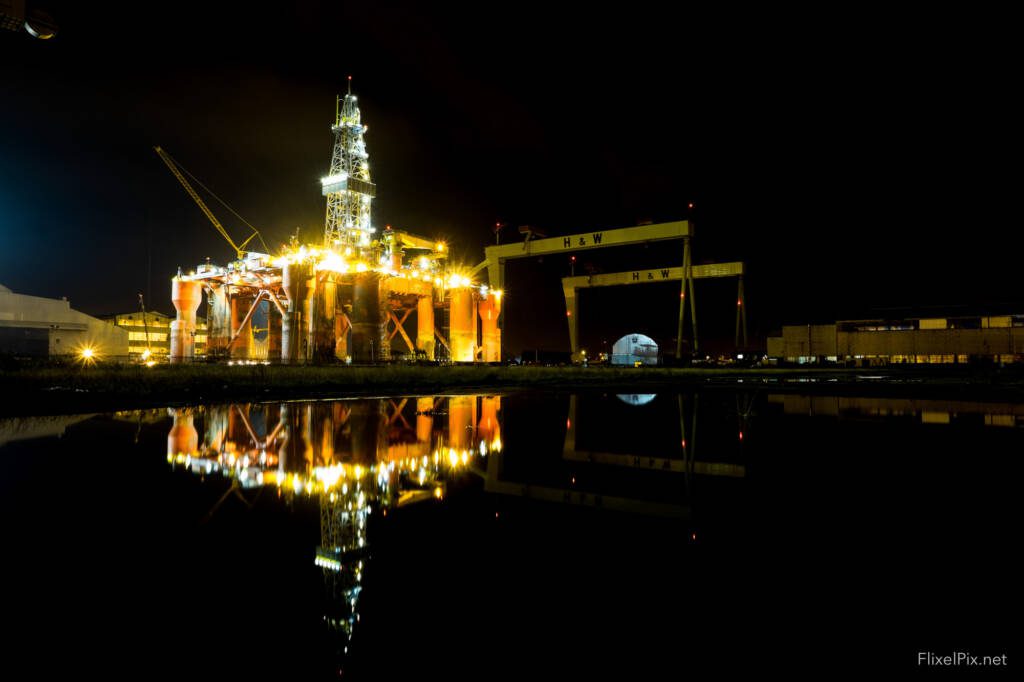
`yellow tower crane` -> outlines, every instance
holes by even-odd
[[[229,234],[184,176],[175,161],[159,146],[155,146],[154,150],[214,226],[236,252],[236,256],[239,260],[243,259],[246,253],[245,248],[254,238],[258,237],[266,252],[270,252],[258,230],[246,223],[253,231],[251,235],[240,244],[236,244]]]

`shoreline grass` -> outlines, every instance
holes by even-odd
[[[718,388],[750,390],[874,394],[946,394],[957,398],[969,392],[974,398],[1024,401],[1024,368],[919,367],[865,368],[648,368],[505,366],[474,365],[454,366],[383,365],[379,366],[229,366],[212,364],[152,367],[114,365],[42,367],[0,370],[0,415],[48,414],[167,406],[213,402],[241,402],[395,394],[423,394],[445,392],[502,392],[526,390],[564,391],[598,389],[621,392],[648,392]]]

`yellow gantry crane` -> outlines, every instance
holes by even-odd
[[[245,248],[255,237],[258,237],[263,244],[265,251],[270,252],[257,229],[246,223],[253,231],[251,235],[240,244],[236,244],[229,234],[184,176],[176,163],[160,146],[155,146],[154,150],[163,161],[217,230],[227,241],[236,252],[236,256],[239,260],[243,259],[246,253]]]

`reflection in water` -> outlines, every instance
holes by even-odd
[[[25,440],[44,437],[61,437],[67,427],[88,419],[94,415],[84,414],[82,415],[70,415],[35,417],[19,417],[0,419],[0,446],[12,441]]]
[[[696,446],[697,402],[693,403],[689,429],[690,438],[687,438],[686,411],[681,395],[678,402],[680,419],[682,458],[670,456],[668,452],[663,456],[639,456],[634,454],[605,452],[578,448],[576,442],[578,396],[571,396],[563,455],[566,459],[622,466],[697,474],[739,477],[745,476],[745,466],[737,464],[698,461],[694,459]]]
[[[169,409],[173,422],[167,437],[167,462],[202,475],[219,474],[232,478],[232,486],[217,504],[247,489],[272,487],[289,500],[299,496],[316,498],[320,512],[320,542],[313,561],[322,571],[330,602],[324,620],[344,637],[346,654],[356,623],[364,570],[370,557],[367,527],[370,514],[433,499],[445,499],[451,477],[467,470],[481,476],[486,493],[562,504],[691,520],[690,493],[692,476],[739,478],[746,475],[743,463],[698,460],[696,454],[698,406],[696,397],[665,396],[659,404],[654,393],[609,401],[599,397],[569,396],[556,470],[583,471],[586,479],[552,476],[550,466],[535,471],[535,457],[518,456],[508,463],[502,451],[501,398],[493,396],[452,396],[318,402],[220,405],[198,409]],[[679,431],[678,440],[670,438],[643,455],[636,437],[612,443],[607,434],[623,431],[620,419],[627,419],[631,429],[646,423],[651,430]],[[530,444],[535,436],[520,434]]]
[[[510,499],[511,510],[530,509],[538,521],[552,510],[533,501],[686,520],[686,528],[696,528],[691,507],[693,479],[703,476],[726,485],[747,475],[741,447],[749,405],[738,397],[739,441],[728,418],[732,406],[708,401],[701,424],[702,456],[697,455],[698,396],[641,394],[620,396],[596,394],[564,396],[523,396],[513,400],[492,396],[454,396],[218,405],[116,413],[113,419],[134,425],[136,443],[144,425],[157,425],[169,415],[169,427],[158,426],[169,467],[198,475],[224,477],[231,484],[205,517],[215,518],[222,506],[238,499],[251,509],[260,490],[274,492],[285,501],[317,504],[320,538],[308,553],[324,584],[327,600],[321,611],[339,655],[347,652],[357,626],[364,581],[375,539],[368,529],[373,515],[385,516],[392,510],[447,498],[458,475],[460,492],[498,510],[497,496],[525,500],[524,506]],[[0,433],[59,433],[65,425],[85,417],[0,422]],[[476,494],[463,484],[476,476]],[[503,440],[506,435],[513,445],[507,454]]]
[[[452,676],[518,664],[515,677],[535,676],[537,661],[554,662],[560,676],[606,678],[621,663],[625,679],[680,666],[679,641],[717,662],[731,659],[739,645],[767,655],[798,637],[823,651],[852,614],[876,615],[899,603],[877,640],[904,657],[907,630],[970,638],[980,622],[999,622],[996,606],[1020,568],[1014,548],[1016,459],[1024,435],[1012,426],[1024,418],[1020,404],[710,392],[658,395],[641,405],[607,394],[522,393],[500,398],[473,396],[217,406],[99,416],[68,427],[63,439],[28,437],[59,433],[79,417],[0,420],[1,457],[11,585],[5,612],[15,624],[12,652],[35,649],[19,642],[55,641],[76,670],[85,662],[110,665],[110,643],[189,676],[337,678],[341,661],[346,679],[378,677],[383,663],[392,677],[413,677],[440,654]],[[60,628],[60,613],[106,613],[114,628]],[[164,647],[212,622],[214,639],[179,656]],[[927,608],[926,594],[965,584],[954,596],[963,609]],[[771,636],[773,614],[790,610],[806,628]],[[66,562],[51,562],[56,528],[62,557],[74,557],[75,580],[68,581]],[[223,655],[252,650],[253,638],[274,643],[263,655]],[[239,498],[252,502],[253,514],[232,513]],[[139,552],[159,558],[138,571]],[[231,604],[207,588],[231,588]],[[755,624],[745,631],[732,629],[738,616]],[[750,558],[769,557],[751,572]],[[210,509],[213,523],[195,524]],[[700,588],[739,584],[742,590]],[[296,513],[279,513],[290,500]]]
[[[618,394],[616,397],[627,404],[634,405],[644,405],[650,403],[656,396],[656,394]]]
[[[880,398],[837,396],[813,396],[794,394],[772,394],[768,396],[769,403],[781,405],[786,414],[839,417],[844,416],[876,417],[885,418],[900,417],[919,418],[922,423],[948,424],[956,420],[979,418],[984,425],[1013,427],[1024,422],[1024,404],[973,401],[902,398]]]
[[[232,478],[232,486],[217,505],[244,489],[276,486],[279,495],[315,497],[319,503],[321,538],[313,563],[322,569],[331,603],[325,618],[330,627],[343,633],[347,643],[359,618],[357,609],[365,562],[368,557],[367,520],[376,508],[386,515],[388,509],[445,496],[447,482],[456,473],[475,466],[475,461],[502,450],[499,414],[502,398],[495,396],[451,396],[322,402],[213,405],[200,410],[168,408],[173,421],[167,439],[167,462],[202,475],[217,473]],[[201,443],[196,417],[202,416],[204,436]]]

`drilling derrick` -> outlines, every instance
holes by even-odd
[[[336,120],[331,129],[334,134],[334,144],[329,174],[321,180],[323,194],[327,199],[327,206],[323,248],[339,250],[350,246],[354,250],[369,247],[374,229],[371,225],[371,204],[375,194],[375,186],[371,181],[368,158],[364,138],[367,127],[362,124],[356,96],[351,93],[351,77],[349,77],[349,92],[343,97],[338,97],[336,104]]]

